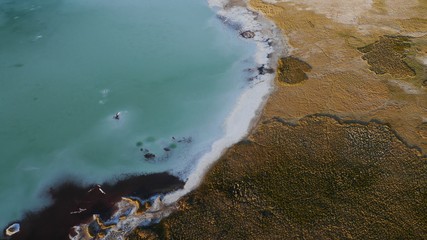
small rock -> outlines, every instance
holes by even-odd
[[[240,35],[244,38],[248,39],[253,38],[255,37],[255,33],[251,31],[245,31],[246,32],[242,32]]]
[[[155,154],[149,153],[147,153],[143,156],[147,159],[152,159],[156,157]]]
[[[120,118],[120,114],[122,113],[118,112],[113,116],[114,119],[119,120]]]
[[[265,68],[265,65],[261,65],[263,66],[257,68],[260,75],[269,74],[270,74],[274,73],[274,69],[270,68]]]
[[[10,225],[5,231],[6,236],[10,236],[9,237],[19,232],[20,230],[20,224],[18,223],[13,223],[15,224]]]

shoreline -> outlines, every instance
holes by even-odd
[[[76,220],[71,221],[75,232],[68,236],[72,239],[89,239],[91,235],[90,228],[95,224],[99,232],[103,234],[105,239],[121,232],[124,236],[138,226],[146,226],[158,221],[176,211],[179,199],[199,186],[210,167],[231,147],[251,132],[257,124],[268,98],[275,90],[274,78],[278,58],[284,54],[284,38],[280,31],[273,22],[267,19],[261,14],[250,9],[246,0],[242,0],[230,5],[230,1],[208,1],[209,6],[216,15],[226,26],[230,27],[245,41],[253,41],[256,47],[256,51],[253,57],[254,61],[253,71],[257,71],[256,75],[248,80],[248,84],[237,100],[232,110],[224,121],[225,134],[213,143],[210,150],[202,155],[195,168],[184,183],[180,183],[177,191],[177,184],[173,184],[175,191],[166,190],[151,196],[134,196],[130,193],[122,194],[121,199],[116,196],[115,200],[110,202],[111,206],[105,208],[102,212],[103,216],[94,216],[89,223],[81,222],[75,226]],[[44,232],[41,226],[39,228],[36,219],[61,205],[54,197],[54,204],[39,212],[33,213],[19,222],[21,230],[9,239],[26,239],[35,233],[48,234],[49,230]],[[66,212],[64,216],[74,217],[80,215],[80,221],[89,219],[90,208],[83,207],[76,210]],[[80,187],[72,182],[65,183],[51,189],[60,191],[70,185],[78,189]],[[55,231],[50,230],[53,235],[66,228],[60,228]],[[108,191],[115,188],[116,184],[108,187]],[[81,189],[76,192],[88,192],[88,189]],[[243,36],[244,32],[251,33],[249,37]],[[147,174],[147,179],[157,174]],[[140,178],[131,176],[129,180]],[[133,196],[132,198],[126,198],[122,196]],[[54,219],[43,219],[48,222]],[[83,216],[79,213],[87,211]],[[126,224],[126,232],[122,229]],[[109,184],[103,184],[103,189]],[[61,223],[65,226],[69,223]]]
[[[66,154],[70,159],[71,160],[67,160],[71,166],[74,166],[75,162],[72,158],[76,158],[77,161],[77,154],[73,154],[75,153],[73,152],[78,153],[76,152],[80,153],[80,147],[84,146],[87,142],[81,140],[84,140],[83,137],[77,139],[79,140],[74,142],[77,144],[73,144],[70,148],[68,144],[64,144],[59,150],[58,155],[56,153],[52,154],[52,159],[59,157],[63,158]],[[49,184],[53,182],[53,184],[54,184],[61,179],[61,173],[57,174],[51,178],[45,177],[48,176],[43,174],[44,169],[46,169],[47,172],[52,173],[57,172],[55,171],[49,171],[49,168],[46,168],[36,166],[35,168],[29,167],[32,168],[27,170],[32,172],[30,173],[38,174],[43,179],[49,179],[42,183],[44,184],[37,185],[40,192],[47,188],[52,184]],[[112,129],[112,131],[116,131],[116,129],[119,129],[115,126],[119,124],[112,123],[116,125],[107,125],[103,123],[105,123],[104,120],[106,120],[108,115],[108,119],[111,119],[111,117],[109,113],[104,115],[102,115],[102,122],[98,121],[93,123],[95,131],[91,132],[90,131],[88,135],[101,136],[101,139],[105,138],[99,134],[98,135],[98,131],[104,130],[106,129],[101,129],[99,126],[104,127],[110,129]],[[100,174],[106,173],[105,176],[106,176],[105,179],[106,179],[110,178],[107,176],[111,176],[113,175],[109,175],[108,171],[103,171],[102,168],[99,168],[95,166],[94,169],[100,169],[99,173],[94,171],[96,174],[91,175],[91,171],[89,170],[85,171],[85,173],[83,173],[89,177],[87,182],[94,182],[98,183],[102,182],[102,179],[93,180],[91,179],[99,178],[97,177],[102,175]],[[28,211],[32,210],[36,209],[35,208],[26,204],[25,201],[27,201],[25,195],[30,196],[29,194],[31,194],[29,192],[25,192],[25,194],[18,195],[20,196],[24,196],[23,198],[18,198],[22,200],[14,202],[13,200],[9,201],[6,202],[11,203],[10,205],[13,205],[18,207],[22,206],[26,206],[28,209]],[[126,156],[126,162],[124,162],[120,161],[120,164],[121,165],[126,166],[132,166],[131,168],[133,168],[131,170],[135,169],[135,171],[142,171],[144,170],[144,166],[143,168],[139,168],[139,162],[136,162],[137,166],[135,167],[133,167],[131,164],[127,165],[128,163],[128,161],[130,158]],[[204,9],[207,14],[208,18],[215,21],[216,27],[221,24],[220,23],[220,22],[215,18],[210,9],[209,9],[204,6],[203,7]],[[103,158],[96,157],[96,154],[94,154],[96,162],[98,162],[98,160],[101,164],[101,166],[106,166],[108,165],[106,159],[101,159]],[[110,155],[106,153],[108,152],[107,151],[103,151],[104,147],[110,145],[108,144],[106,145],[102,144],[98,144],[98,146],[100,150],[96,149],[99,153],[103,153],[106,155]],[[142,137],[141,138],[141,139],[146,137],[145,132],[146,131],[141,131],[141,134],[131,134],[136,137],[135,138],[134,142],[135,141],[141,140],[136,138]],[[4,219],[11,220],[19,219],[23,217],[22,216],[19,215],[10,217],[5,216]],[[118,111],[124,111],[129,110],[131,113],[132,108],[130,108],[130,109],[126,107],[124,110],[121,108],[114,108],[112,113]],[[244,51],[241,52],[244,54],[246,53],[245,57],[251,57],[251,56],[253,52],[253,48],[250,49],[252,50],[247,51],[247,53]],[[213,23],[203,21],[202,26],[205,27],[212,28],[211,24]],[[239,84],[243,85],[244,83],[246,86],[246,82],[241,83],[242,81],[238,79],[245,79],[243,78],[238,77],[233,79],[240,81]],[[89,147],[89,144],[88,147],[88,148],[92,155],[92,151],[95,152],[96,152],[92,146]],[[220,64],[224,66],[223,70],[224,69],[228,68],[228,64],[224,64],[220,62]],[[94,94],[98,94],[98,88],[93,88],[94,92],[95,90]],[[168,166],[166,163],[165,165],[167,168],[161,170],[168,170],[172,168],[173,167],[168,167]],[[108,91],[115,91],[114,88],[108,87],[110,88],[105,88],[106,89],[108,89]],[[174,121],[174,119],[162,118],[166,121]],[[203,150],[199,152],[203,152],[207,150],[209,148],[198,148]],[[215,34],[212,36],[220,37],[224,36],[222,35]],[[98,106],[96,102],[98,99],[97,97],[94,102],[93,101],[94,105]],[[228,43],[228,41],[217,41],[217,43],[221,43],[225,42]],[[225,49],[227,49],[226,45],[222,46],[218,44],[217,46],[221,47],[225,47]],[[204,81],[200,81],[202,84],[210,86],[210,84],[204,83],[202,83]],[[86,168],[86,166],[81,164],[78,165],[80,166],[84,166],[86,170],[91,168]],[[120,140],[114,136],[113,141]],[[139,150],[137,148],[136,151],[138,151],[138,153],[135,153],[135,155],[138,154],[138,158],[139,157]],[[186,6],[188,4],[183,5],[178,3],[179,5],[183,6],[188,9]],[[210,68],[211,64],[206,64],[206,67]],[[225,118],[226,114],[222,115],[221,113],[221,118]],[[196,39],[196,41],[200,41],[202,39],[193,38],[191,39]],[[104,133],[110,133],[110,131],[101,131]],[[194,145],[198,143],[195,142],[199,140],[195,138]],[[176,165],[179,166],[181,165],[179,161],[175,161],[179,164]],[[5,221],[2,225],[6,225],[8,222]],[[143,117],[142,121],[143,120],[142,124],[144,124],[145,120]],[[227,91],[228,91],[227,86],[228,85],[222,85],[225,86]],[[190,114],[186,114],[184,115],[192,117],[191,116]],[[200,44],[204,49],[203,45],[206,45],[202,43]],[[236,62],[236,66],[237,65],[237,61],[229,61],[230,62]],[[163,153],[164,153],[162,149],[160,147],[160,151]],[[235,37],[235,38],[237,42],[240,40]],[[215,81],[209,81],[215,84],[216,84]],[[113,159],[113,162],[110,163],[114,163],[114,158],[110,158],[108,159]],[[116,168],[109,168],[111,167],[107,168],[110,169],[114,170]],[[148,75],[151,71],[147,71],[147,75]],[[236,88],[240,87],[237,84],[236,83]],[[151,137],[151,133],[150,135],[149,133],[147,137]],[[206,36],[211,36],[209,35],[205,34],[201,33]],[[48,38],[46,34],[44,39]],[[116,90],[115,94],[120,92]],[[165,108],[167,112],[170,109]],[[160,138],[158,136],[154,136],[158,139]],[[122,141],[121,140],[122,143],[126,143],[128,142]],[[102,106],[103,109],[106,109],[106,107]],[[212,30],[214,30],[214,31],[219,29],[217,28]],[[228,30],[226,34],[229,34],[230,30],[229,32]],[[101,93],[104,94],[102,98],[104,98],[105,93]],[[192,110],[191,109],[193,108],[189,108],[191,113]],[[91,141],[92,139],[92,137],[90,136],[89,136]],[[26,167],[23,171],[27,171]],[[8,194],[9,196],[13,196],[12,194]],[[36,201],[31,201],[29,202],[33,203]],[[240,95],[240,92],[237,94],[234,95]],[[145,102],[151,103],[148,101],[142,101]],[[232,44],[228,46],[235,46]],[[121,97],[118,97],[115,99],[119,99]],[[155,165],[150,163],[149,163],[149,165]],[[189,69],[189,71],[193,71],[194,69],[193,70]],[[130,142],[129,145],[131,144],[135,144]],[[78,149],[79,147],[79,150],[75,151],[74,150]],[[202,4],[196,4],[200,6]],[[219,72],[221,72],[221,69],[219,69]],[[227,109],[230,107],[230,108],[233,106],[229,106]],[[185,158],[185,154],[181,154],[184,156]],[[32,189],[35,189],[35,187],[32,187]],[[246,73],[242,73],[242,75],[247,73],[245,72]],[[236,89],[239,91],[241,90],[240,89]],[[232,94],[230,93],[234,93],[234,91],[229,93]],[[166,123],[164,126],[167,127]],[[175,136],[177,136],[178,135],[172,134]],[[87,138],[88,141],[89,143],[89,138]],[[24,210],[23,213],[27,211],[25,210]],[[188,49],[187,49],[184,51],[188,51]],[[100,91],[101,87],[99,87],[99,89]],[[223,119],[222,119],[219,121],[223,121]],[[74,151],[69,151],[70,149]],[[156,4],[159,5],[163,5],[161,4]],[[216,32],[219,33],[223,33],[221,32]],[[227,61],[228,63],[228,58],[227,57]],[[231,104],[229,105],[232,105],[233,104],[230,102]],[[191,121],[186,121],[189,122],[193,122]],[[180,18],[179,16],[178,14],[178,18]],[[222,50],[221,48],[218,50]],[[142,65],[146,65],[145,63]],[[147,80],[149,77],[147,76]],[[179,77],[181,76],[177,76],[177,78]],[[86,115],[84,118],[86,119]],[[126,120],[125,118],[122,120]],[[175,122],[177,122],[176,120],[175,118]],[[171,126],[173,125],[169,125],[167,126]],[[62,129],[66,129],[68,128],[64,128]],[[86,133],[85,131],[85,135],[86,137]],[[170,140],[170,136],[166,136],[169,137]],[[18,162],[20,161],[16,161],[14,162]],[[183,170],[183,171],[184,172],[186,169]],[[236,48],[240,49],[239,47]],[[198,54],[195,55],[199,56]],[[171,127],[174,129],[176,128]],[[124,131],[120,131],[123,132],[124,134]],[[190,133],[188,136],[191,135]],[[31,195],[34,196],[35,194]],[[204,2],[203,5],[205,5]],[[171,5],[169,4],[168,4],[169,6]],[[192,21],[191,18],[190,21]],[[233,42],[232,42],[230,43],[235,43]],[[232,53],[233,55],[235,54],[233,53]],[[142,62],[140,61],[139,61],[140,63]],[[251,65],[253,65],[252,62]],[[232,66],[230,67],[235,67],[233,66]],[[204,69],[201,70],[204,71]],[[146,73],[142,74],[145,75],[145,74]],[[219,86],[218,89],[220,89]],[[118,95],[117,95],[115,96],[120,96]],[[122,98],[120,99],[125,99],[123,98]],[[112,104],[114,103],[112,102],[111,102]],[[131,140],[131,138],[128,139]],[[127,151],[127,149],[124,150]],[[84,159],[83,156],[82,159]],[[120,159],[118,158],[117,158],[115,159]],[[135,163],[135,162],[136,161],[132,162]],[[57,165],[62,165],[60,164],[59,164]],[[121,167],[120,165],[120,169],[121,169]],[[56,169],[57,168],[53,169],[56,170]],[[70,168],[68,169],[73,169],[71,168]],[[132,171],[130,172],[134,172],[134,171]],[[187,174],[185,173],[184,173],[182,174]],[[58,175],[58,177],[55,176]],[[12,193],[12,192],[13,191],[9,192]],[[216,75],[215,73],[214,76]],[[120,123],[122,122],[121,120]],[[43,201],[42,199],[41,202]],[[77,146],[78,144],[78,148]]]
[[[210,150],[202,155],[195,168],[184,182],[183,187],[164,195],[154,196],[150,198],[140,198],[132,200],[124,198],[115,203],[116,210],[109,219],[103,219],[95,216],[89,223],[82,223],[73,227],[74,233],[68,237],[72,239],[89,239],[95,234],[101,239],[117,238],[118,236],[125,237],[138,227],[151,225],[170,215],[178,209],[179,199],[198,187],[209,169],[227,150],[251,132],[257,124],[268,98],[275,90],[274,80],[277,61],[284,51],[284,39],[279,29],[269,20],[249,8],[247,1],[243,0],[231,5],[227,1],[208,1],[209,6],[220,20],[242,37],[242,41],[254,41],[257,50],[254,55],[254,65],[252,71],[259,71],[255,76],[248,79],[249,84],[239,97],[233,109],[224,121],[225,134],[213,143]],[[90,232],[94,224],[98,230],[94,232]],[[245,37],[244,32],[250,32],[251,37]]]
[[[148,236],[142,239],[248,239],[303,238],[312,239],[384,237],[391,238],[419,238],[425,235],[425,213],[418,210],[426,208],[425,196],[418,189],[425,189],[427,182],[425,174],[426,156],[422,151],[426,149],[427,130],[426,71],[410,59],[415,57],[423,61],[427,52],[425,37],[411,40],[401,52],[390,46],[401,46],[397,38],[382,37],[389,35],[410,35],[407,31],[418,31],[426,26],[425,15],[419,19],[422,7],[410,10],[414,19],[406,19],[407,15],[389,5],[374,5],[367,9],[358,9],[354,3],[329,0],[322,3],[314,1],[280,1],[254,0],[249,4],[276,23],[289,38],[293,57],[310,68],[303,80],[286,82],[280,75],[276,78],[274,92],[270,96],[248,138],[232,146],[210,169],[199,187],[179,200],[180,210],[151,228],[138,228],[133,237]],[[398,66],[402,59],[408,60],[400,72],[388,67],[389,62]],[[416,76],[407,75],[405,66],[412,66]],[[392,61],[374,61],[379,58],[388,60],[395,55],[403,57]],[[402,26],[401,30],[391,31],[385,25]],[[405,16],[405,20],[400,20],[395,16]]]
[[[103,226],[105,231],[100,239],[110,239],[111,237],[126,236],[138,227],[151,225],[168,216],[179,208],[179,199],[195,189],[202,183],[204,177],[212,165],[231,147],[250,134],[260,119],[263,108],[267,102],[268,98],[275,90],[274,80],[276,75],[276,67],[278,58],[285,53],[285,40],[279,28],[272,22],[259,13],[250,9],[246,0],[233,1],[234,5],[230,5],[230,0],[221,1],[209,0],[208,5],[220,20],[242,37],[242,41],[253,41],[257,49],[254,55],[254,71],[258,71],[257,75],[248,79],[249,84],[239,97],[233,109],[224,121],[225,134],[213,143],[210,151],[204,153],[197,163],[195,170],[191,171],[182,188],[151,200],[151,204],[139,213],[140,206],[145,200],[140,199],[135,203],[128,204],[128,200],[123,199],[115,205],[119,208],[112,217],[105,221],[98,218],[87,224],[82,224],[74,227],[75,235],[69,239],[89,239],[88,230],[93,223]],[[134,210],[119,219],[113,216],[125,211],[131,205]],[[244,37],[245,32],[250,32],[251,37]],[[107,223],[112,221],[115,223],[106,228]]]
[[[307,85],[322,84],[321,81],[311,81],[314,80],[320,80],[323,72],[317,75],[316,74],[310,75],[308,80],[302,84],[297,84],[291,87],[290,85],[281,85],[281,83],[274,81],[274,74],[260,74],[251,83],[239,98],[233,110],[225,121],[226,135],[215,141],[212,146],[212,149],[203,155],[196,166],[195,170],[192,171],[184,186],[184,188],[177,191],[172,192],[164,196],[156,197],[155,199],[151,198],[149,200],[149,206],[146,206],[142,213],[134,209],[137,208],[140,209],[141,203],[146,203],[145,200],[137,199],[138,201],[133,202],[128,199],[123,199],[116,205],[119,206],[119,209],[110,220],[117,216],[126,209],[133,209],[131,212],[135,210],[135,215],[127,215],[127,217],[118,223],[113,223],[116,225],[108,225],[109,219],[104,221],[101,218],[96,218],[93,222],[97,223],[103,231],[107,228],[112,229],[113,231],[106,232],[106,234],[102,239],[114,236],[113,233],[117,233],[125,228],[120,228],[125,226],[125,224],[131,224],[133,227],[147,226],[169,216],[169,215],[178,209],[186,211],[187,196],[197,195],[199,190],[194,191],[199,185],[205,183],[206,174],[210,174],[212,172],[209,170],[224,157],[224,153],[228,152],[230,148],[230,154],[234,153],[235,148],[243,148],[250,147],[250,145],[257,145],[252,143],[258,143],[257,137],[252,139],[252,135],[257,127],[263,128],[264,130],[268,130],[272,133],[270,136],[268,134],[264,138],[260,138],[267,141],[275,131],[274,129],[283,129],[289,132],[295,132],[296,135],[300,134],[291,127],[296,122],[299,123],[300,119],[303,119],[302,122],[306,122],[308,118],[312,124],[308,124],[308,128],[313,127],[316,131],[320,130],[317,127],[313,127],[318,121],[313,121],[309,119],[321,118],[326,130],[330,127],[341,127],[342,124],[343,128],[347,126],[352,126],[361,129],[362,132],[368,129],[369,131],[374,131],[369,128],[375,125],[379,126],[384,124],[375,123],[376,118],[371,117],[371,115],[365,116],[364,119],[356,114],[361,114],[361,116],[364,116],[363,113],[356,112],[355,113],[351,112],[352,108],[344,108],[345,111],[342,112],[350,112],[350,115],[339,114],[339,107],[337,111],[332,108],[321,108],[312,110],[316,112],[314,114],[325,114],[325,116],[305,114],[300,114],[299,102],[291,102],[286,101],[288,98],[282,97],[290,92],[292,97],[299,96],[301,98],[307,97],[302,93],[311,94],[316,97],[316,91],[325,91],[325,89],[311,90],[311,92],[299,91],[299,89],[304,89]],[[230,1],[210,1],[212,8],[217,8],[217,12],[221,14],[217,14],[218,18],[224,22],[224,24],[234,28],[235,31],[241,34],[250,30],[253,33],[255,32],[255,37],[261,37],[259,35],[256,35],[257,32],[246,28],[249,25],[239,24],[239,21],[234,22],[226,16],[237,16],[237,19],[251,19],[244,16],[242,17],[241,11],[246,11],[253,17],[255,24],[260,17],[261,20],[266,20],[265,24],[271,23],[272,21],[265,19],[262,14],[257,14],[257,11],[252,11],[250,6],[242,6],[242,3],[248,4],[245,0],[232,1],[236,5],[231,6],[229,4]],[[263,58],[262,55],[257,55],[259,61],[263,63],[263,60],[267,60],[269,65],[263,66],[268,69],[271,68],[276,68],[277,58],[285,51],[285,47],[288,47],[285,40],[286,36],[283,35],[286,31],[281,35],[279,30],[280,41],[282,41],[283,50],[270,58]],[[239,188],[251,189],[253,187],[236,181],[237,185],[232,185],[233,189],[244,196],[247,192]],[[402,136],[399,130],[395,130],[393,123],[389,127],[387,118],[381,122],[387,123],[384,128],[386,133],[395,132],[393,139],[397,136]],[[278,144],[276,149],[280,149],[280,151],[284,151],[282,154],[305,154],[305,148],[302,147],[298,151],[294,151],[292,153],[287,153],[285,148],[282,149]],[[370,85],[379,84],[375,81],[383,77],[371,75],[377,77],[373,79],[367,79],[374,83],[366,81],[367,88],[365,85],[361,91],[368,88]],[[307,61],[305,52],[296,48],[295,55]],[[271,209],[263,211],[261,214],[263,218],[268,218],[272,216]],[[312,146],[322,146],[325,142],[322,140],[328,138],[329,141],[329,135],[327,133],[321,140]],[[352,77],[353,75],[343,75],[344,80],[339,83],[351,82],[347,80],[356,80]],[[399,142],[409,143],[405,137],[396,137],[397,140],[393,140],[397,144]],[[263,38],[258,38],[259,41],[255,43],[261,47],[264,46],[263,43],[267,43],[267,47],[269,42],[261,40],[267,40]],[[80,237],[88,233],[89,225],[80,225],[86,228],[86,230],[80,228],[82,235]],[[353,72],[361,71],[363,74],[372,74],[364,70],[366,64]],[[408,155],[421,155],[421,152],[414,154],[414,149],[408,149]],[[308,63],[314,64],[316,72],[319,68],[316,68],[321,64],[313,61],[308,61]],[[241,139],[249,135],[250,139],[247,141],[238,144]],[[327,115],[335,116],[339,121],[335,119],[338,122],[336,123],[330,117],[324,117]],[[343,136],[332,138],[334,141],[340,141]],[[360,103],[356,101],[349,103],[351,107]],[[121,236],[126,236],[126,233],[132,231],[129,227]],[[300,143],[297,141],[306,135],[302,135],[294,140],[296,143]],[[297,124],[294,128],[304,128],[307,126],[299,125]],[[348,95],[344,95],[343,98],[345,101],[352,101],[352,98],[344,99]],[[286,112],[289,109],[293,108],[298,114],[294,113],[294,116],[292,111]],[[360,122],[368,122],[373,124],[361,125]],[[288,106],[278,105],[282,103],[289,103]],[[210,182],[208,181],[208,185],[215,181],[211,177]],[[345,166],[344,170],[353,170],[347,166]],[[285,140],[288,133],[282,134]],[[359,93],[359,89],[356,90],[352,89],[353,92]],[[264,131],[259,131],[258,135],[262,135]],[[326,93],[326,98],[333,98]],[[319,139],[315,134],[312,139]],[[262,155],[258,158],[262,160],[265,155]],[[314,100],[306,101],[308,106],[310,101],[315,102]],[[322,153],[323,149],[319,148],[319,153]],[[271,121],[269,123],[264,123],[264,120]],[[355,56],[360,57],[356,51]],[[317,104],[321,105],[322,103],[320,100]],[[298,114],[306,117],[300,118]],[[259,70],[259,65],[254,66]],[[324,134],[325,132],[321,132],[317,135]],[[268,141],[262,146],[267,146]],[[291,146],[292,142],[285,145]],[[258,153],[256,151],[253,153],[253,156]],[[363,152],[369,152],[370,148]],[[270,81],[265,78],[271,77]],[[212,5],[213,2],[219,6]],[[324,176],[331,176],[329,173]],[[253,116],[248,118],[248,111],[250,116]],[[362,151],[366,146],[362,146]],[[261,163],[258,167],[263,167]],[[305,189],[304,187],[298,188],[298,189]],[[389,152],[384,150],[380,152]],[[369,117],[369,121],[365,121]],[[289,204],[291,207],[295,205]],[[240,126],[236,129],[235,126]],[[365,63],[359,59],[360,62]],[[258,96],[259,98],[256,98],[254,96]],[[383,137],[381,139],[388,139]],[[344,156],[344,158],[351,154]],[[319,59],[319,62],[323,60]],[[275,94],[275,91],[279,92]],[[377,128],[373,128],[376,131]],[[405,150],[408,146],[405,146]],[[261,28],[260,31],[264,30]],[[369,102],[369,99],[366,102]],[[77,239],[77,236],[74,239]],[[204,186],[206,188],[206,184]]]
[[[274,79],[277,60],[284,51],[283,45],[284,41],[279,29],[269,20],[249,8],[247,1],[240,0],[233,5],[228,1],[207,1],[208,5],[225,26],[230,28],[241,37],[241,41],[251,41],[255,46],[256,50],[253,57],[254,66],[250,69],[256,73],[248,80],[248,84],[238,98],[233,108],[224,121],[224,135],[213,143],[210,150],[202,155],[195,168],[184,182],[171,172],[165,173],[131,176],[114,184],[104,183],[100,185],[87,187],[71,181],[66,181],[50,188],[46,194],[52,197],[53,203],[41,210],[27,213],[21,220],[12,222],[4,228],[3,235],[9,230],[18,230],[7,239],[29,239],[33,237],[48,239],[62,239],[67,237],[71,239],[90,239],[93,234],[102,234],[104,239],[118,235],[124,236],[139,226],[146,226],[159,221],[178,209],[178,200],[201,184],[204,177],[211,166],[231,147],[250,133],[260,119],[261,113],[271,93],[275,91]],[[139,188],[137,179],[150,179],[157,178],[156,182],[162,183],[166,181],[172,182],[161,187],[161,191],[150,192],[148,188],[156,186],[147,186],[137,190],[122,191],[123,182],[133,182],[125,189]],[[95,205],[83,205],[77,202],[88,201],[96,201]],[[104,190],[109,193],[108,198],[103,194]],[[244,32],[250,33],[250,37],[244,36]],[[142,185],[151,185],[143,180]],[[97,230],[90,232],[95,225]],[[50,227],[44,229],[43,224]],[[59,218],[63,221],[54,221]],[[49,217],[58,215],[62,217]],[[88,194],[92,192],[96,195]]]
[[[273,239],[279,238],[292,239],[305,237],[309,239],[326,239],[359,238],[388,236],[388,239],[405,236],[409,239],[425,236],[425,230],[416,226],[424,226],[420,218],[426,214],[416,209],[424,209],[426,205],[422,196],[417,195],[417,189],[426,187],[427,179],[424,173],[427,158],[418,155],[419,151],[404,143],[388,124],[374,122],[359,122],[343,120],[335,116],[321,114],[308,116],[295,123],[277,119],[260,122],[251,134],[248,140],[235,145],[227,151],[208,173],[201,186],[181,199],[179,211],[152,227],[137,229],[130,240],[144,235],[148,239]],[[383,216],[396,221],[383,223]],[[373,145],[363,143],[367,136]],[[390,203],[389,198],[398,199],[396,203]]]
[[[180,179],[165,172],[146,175],[136,175],[125,176],[113,183],[106,182],[101,184],[83,185],[74,180],[66,180],[46,190],[47,191],[43,193],[52,199],[52,204],[38,211],[26,213],[23,219],[17,222],[11,222],[3,231],[2,235],[7,235],[6,233],[13,225],[17,223],[17,232],[6,238],[13,240],[40,239],[66,239],[69,235],[73,226],[89,220],[96,215],[98,219],[107,219],[117,208],[116,203],[120,201],[128,201],[131,199],[147,199],[148,204],[154,205],[157,198],[163,194],[181,188],[184,184]],[[131,198],[126,198],[123,196],[134,196]],[[132,207],[128,204],[128,210]]]
[[[231,0],[208,0],[209,7],[216,13],[218,18],[222,20],[223,24],[232,28],[248,41],[254,41],[257,49],[254,56],[255,64],[259,72],[255,77],[250,80],[250,85],[239,97],[232,111],[224,121],[225,135],[213,143],[211,150],[204,154],[197,163],[196,169],[193,170],[185,182],[184,188],[166,195],[163,200],[165,204],[170,205],[176,203],[179,199],[195,189],[202,183],[204,177],[209,169],[227,150],[246,136],[248,136],[260,120],[262,111],[269,97],[276,89],[274,82],[278,58],[285,54],[285,40],[280,30],[273,22],[266,18],[260,13],[252,10],[246,0],[235,1],[231,4]],[[259,69],[271,69],[272,72],[264,73]],[[244,37],[244,33],[252,33],[250,38]]]

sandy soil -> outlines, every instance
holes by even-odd
[[[427,148],[427,140],[424,126],[427,121],[427,93],[426,89],[427,71],[423,63],[427,56],[427,14],[427,1],[382,0],[375,1],[365,0],[350,1],[328,0],[295,0],[273,1],[269,4],[261,0],[251,0],[250,4],[252,8],[263,13],[275,22],[287,38],[291,49],[289,54],[306,62],[312,67],[307,80],[300,83],[291,85],[276,81],[277,90],[270,98],[264,110],[262,119],[266,119],[276,116],[295,121],[307,115],[318,113],[332,114],[343,118],[367,121],[374,119],[390,124],[409,144],[419,146],[426,154]],[[407,74],[399,69],[381,74],[374,72],[368,62],[362,58],[364,54],[359,49],[380,40],[384,35],[399,36],[410,36],[410,46],[403,50],[401,58],[416,74]],[[386,53],[379,58],[387,59],[395,53]]]

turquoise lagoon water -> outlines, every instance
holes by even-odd
[[[65,177],[72,177],[86,183],[99,183],[127,173],[145,173],[171,171],[185,177],[199,157],[210,148],[211,144],[223,134],[222,124],[246,85],[244,68],[252,64],[250,59],[255,50],[254,46],[238,38],[238,33],[225,28],[204,0],[0,0],[0,225],[19,219],[26,210],[37,209],[49,202],[41,194],[52,184]],[[141,148],[147,149],[156,155],[155,159],[147,161]],[[117,121],[111,117],[117,112],[121,112],[121,119]],[[191,143],[178,141],[191,138]]]

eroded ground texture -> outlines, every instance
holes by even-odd
[[[276,89],[267,102],[257,125],[247,138],[230,149],[213,167],[200,187],[180,201],[180,210],[149,229],[137,229],[129,239],[427,239],[427,107],[427,1],[423,0],[249,0],[251,8],[262,13],[274,21],[284,34],[290,52],[279,60],[275,85]]]
[[[150,234],[161,239],[368,239],[424,239],[427,235],[427,159],[419,156],[418,150],[409,147],[400,140],[389,126],[372,122],[367,124],[340,122],[333,118],[324,116],[311,116],[300,120],[295,126],[278,119],[274,119],[261,123],[250,137],[229,150],[210,172],[201,187],[182,200],[181,210],[157,225],[154,231],[139,230],[132,239],[146,239],[134,237],[139,234]]]
[[[362,0],[352,1],[330,0],[291,0],[273,1],[251,0],[250,5],[274,21],[286,37],[290,48],[289,54],[311,66],[311,71],[306,71],[307,79],[297,84],[289,84],[283,81],[277,81],[277,90],[270,98],[263,114],[264,120],[276,116],[294,122],[307,115],[319,113],[334,114],[341,118],[368,121],[375,119],[389,123],[408,143],[420,147],[425,154],[427,150],[427,140],[425,130],[421,130],[427,121],[427,0]]]

